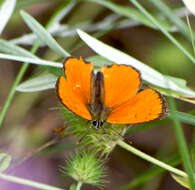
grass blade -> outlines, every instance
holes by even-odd
[[[195,64],[195,60],[193,56],[176,40],[172,35],[168,32],[167,31],[151,14],[143,7],[136,1],[138,0],[128,0],[132,3],[149,19],[154,23],[167,38],[179,49],[183,52],[183,54],[187,56],[192,62],[193,63]]]
[[[166,16],[174,25],[175,23],[175,25],[184,35],[185,36],[190,40],[191,40],[191,38],[189,34],[189,31],[187,26],[180,17],[176,16],[172,10],[161,0],[149,0],[150,2],[154,4],[154,5],[161,13],[162,14]],[[195,40],[195,36],[193,33],[193,37]]]
[[[179,149],[183,162],[184,167],[188,175],[189,182],[192,189],[194,190],[195,188],[195,181],[193,167],[190,158],[189,153],[186,142],[185,143],[185,138],[182,130],[182,126],[181,126],[176,113],[176,106],[174,101],[173,98],[169,98],[170,111],[173,118],[174,129],[175,131],[178,144]]]

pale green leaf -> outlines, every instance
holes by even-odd
[[[187,178],[186,177],[182,177],[174,174],[171,174],[174,180],[177,182],[182,186],[188,189],[192,189],[190,187],[190,185]]]
[[[180,92],[168,89],[157,87],[159,86],[149,85],[151,87],[159,91],[163,94],[169,96],[171,96],[178,99],[191,103],[195,104],[195,98],[191,97],[187,97],[186,95],[182,95]],[[183,89],[185,89],[184,87]]]
[[[55,51],[61,55],[65,57],[69,56],[70,54],[63,49],[51,35],[44,27],[40,24],[31,16],[27,13],[23,11],[21,11],[21,15],[23,18],[25,22],[32,31],[37,35],[40,40],[48,45],[51,49]]]
[[[11,156],[5,153],[0,153],[0,172],[2,172],[8,168],[10,164],[11,160]]]
[[[167,78],[171,80],[179,86],[183,88],[189,88],[185,85],[187,85],[187,81],[181,78],[174,77],[166,75]]]
[[[45,74],[37,77],[35,77],[26,81],[22,83],[18,86],[16,88],[17,91],[24,92],[30,92],[41,91],[49,89],[51,89],[55,88],[56,80],[57,82],[57,77],[55,75],[49,74]]]
[[[112,62],[105,58],[101,56],[97,55],[95,56],[93,56],[86,59],[88,61],[94,63],[95,66],[99,68],[106,65],[111,65],[112,63]]]
[[[54,62],[41,59],[37,58],[32,58],[17,56],[5,54],[0,53],[0,59],[12,60],[22,62],[22,63],[25,62],[33,64],[48,66],[57,67],[57,68],[61,68],[64,66],[60,63]]]
[[[193,0],[183,0],[183,1],[187,8],[191,11],[194,16],[195,16],[195,1]]]
[[[28,57],[33,58],[37,58],[37,57],[28,51],[12,43],[2,39],[0,39],[0,51],[6,53],[14,55]]]
[[[14,10],[16,2],[16,0],[5,0],[0,9],[0,34],[1,34],[10,18]]]

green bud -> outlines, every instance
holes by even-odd
[[[68,175],[75,179],[76,181],[84,183],[93,185],[99,187],[103,186],[104,182],[105,182],[104,177],[105,179],[105,170],[103,167],[103,163],[102,161],[97,159],[96,155],[93,154],[88,152],[84,152],[78,153],[79,152],[75,153],[66,161],[66,167],[61,167],[61,170],[63,174]]]

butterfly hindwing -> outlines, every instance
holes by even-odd
[[[147,122],[165,117],[166,116],[168,112],[167,108],[167,104],[165,100],[161,94],[156,91],[152,89],[148,88],[149,89],[144,89],[139,92],[133,97],[129,99],[129,100],[112,110],[107,119],[107,122],[115,124],[137,124]]]

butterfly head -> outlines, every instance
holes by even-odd
[[[104,121],[102,120],[92,120],[91,123],[90,128],[95,127],[93,128],[98,129],[102,126],[103,126]]]

